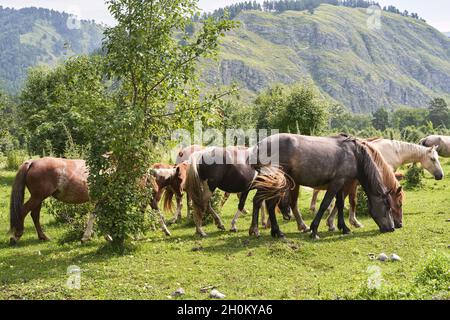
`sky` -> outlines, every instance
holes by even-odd
[[[0,5],[6,7],[22,8],[31,6],[48,8],[75,14],[81,18],[90,20],[93,19],[99,22],[105,23],[110,25],[114,22],[112,18],[109,14],[106,6],[104,0],[0,0]],[[393,5],[402,10],[407,10],[410,12],[416,12],[428,22],[432,26],[441,31],[450,32],[450,0],[377,0],[382,6],[389,5]],[[235,3],[243,0],[199,0],[199,5],[202,10],[209,11]],[[258,2],[263,2],[263,0],[258,0]]]

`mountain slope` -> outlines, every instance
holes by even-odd
[[[289,11],[281,14],[255,11],[243,11],[237,18],[241,23],[241,28],[228,36],[224,41],[218,65],[209,65],[204,74],[207,83],[229,84],[236,80],[251,97],[274,82],[290,83],[305,80],[314,82],[324,94],[343,104],[355,112],[371,112],[382,106],[393,107],[400,105],[424,107],[433,96],[450,97],[450,40],[441,33],[425,23],[418,20],[383,12],[381,20],[382,26],[381,30],[369,30],[367,23],[368,16],[365,9],[357,9],[327,5],[322,5],[313,13]]]
[[[10,92],[17,92],[23,83],[28,69],[39,64],[45,64],[52,65],[75,54],[89,53],[99,48],[101,44],[102,34],[102,28],[94,23],[86,21],[77,22],[72,20],[68,14],[45,9],[29,8],[18,10],[0,7],[0,87]]]

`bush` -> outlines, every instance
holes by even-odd
[[[357,199],[356,211],[358,215],[369,215],[368,204],[368,199],[366,194],[362,188],[360,187],[359,186],[357,190],[357,194],[356,201]]]
[[[407,171],[405,177],[405,188],[410,190],[413,189],[422,188],[424,184],[423,185],[424,172],[423,168],[418,166],[414,163]]]
[[[29,159],[29,157],[26,151],[22,150],[13,150],[6,153],[6,169],[11,170],[18,170],[18,169],[25,161]]]

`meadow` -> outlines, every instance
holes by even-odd
[[[286,241],[272,239],[268,230],[263,230],[260,238],[249,237],[250,214],[239,218],[237,233],[218,231],[212,223],[204,228],[209,236],[203,240],[194,235],[194,229],[184,216],[182,224],[170,226],[172,237],[167,238],[160,231],[150,232],[142,239],[134,243],[134,249],[120,255],[108,249],[100,235],[85,245],[79,242],[59,243],[66,230],[43,210],[42,220],[46,233],[53,240],[45,243],[38,241],[30,215],[26,218],[26,232],[17,247],[10,247],[8,241],[10,188],[16,173],[0,168],[0,280],[0,299],[169,299],[177,288],[184,288],[186,294],[176,299],[209,299],[209,288],[215,287],[229,299],[450,299],[450,210],[450,176],[439,182],[427,174],[424,189],[406,192],[404,228],[390,234],[380,234],[371,217],[358,216],[365,228],[352,230],[352,234],[345,236],[327,231],[325,221],[320,224],[320,241],[311,241],[309,235],[296,232],[296,223],[280,221],[281,230],[286,233]],[[82,269],[80,289],[70,289],[65,285],[68,278],[67,270],[72,264]],[[228,228],[237,205],[236,197],[232,196],[222,211],[222,217]],[[308,208],[311,192],[302,189],[300,207],[308,224],[313,217]],[[367,285],[373,266],[379,267],[382,280],[380,289],[370,289]],[[371,254],[382,253],[399,255],[402,261],[384,262],[370,259]],[[450,162],[444,161],[444,172],[450,175]],[[247,202],[246,208],[251,210],[251,201]]]

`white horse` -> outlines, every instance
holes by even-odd
[[[439,156],[437,152],[437,146],[426,147],[410,143],[385,139],[373,139],[367,141],[380,152],[387,163],[393,168],[394,172],[403,165],[407,164],[420,162],[423,168],[425,169],[434,176],[436,180],[442,180],[444,176],[442,168],[439,161]],[[350,222],[354,227],[359,228],[363,226],[356,218],[356,189],[357,185],[355,185],[354,190],[349,193],[350,202],[349,217]],[[334,221],[338,208],[334,208],[328,218],[327,223],[330,231],[335,231]],[[315,207],[319,190],[314,190],[314,192],[310,208],[315,214]]]
[[[450,136],[444,136],[432,135],[423,139],[418,143],[421,145],[427,147],[431,147],[436,146],[438,154],[443,157],[450,157]]]

